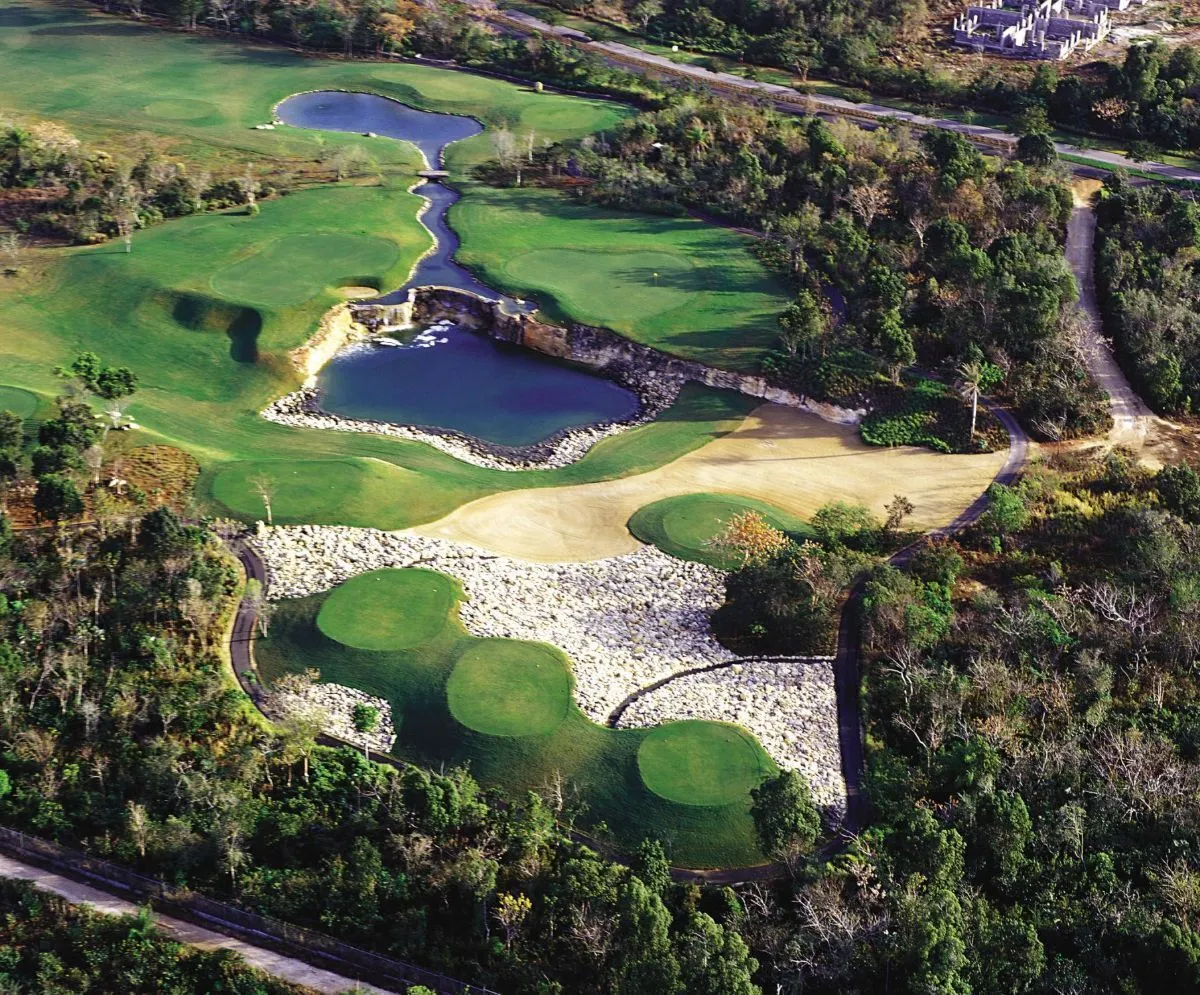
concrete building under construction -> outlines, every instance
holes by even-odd
[[[954,44],[982,53],[995,54],[1018,58],[1064,60],[1078,51],[1087,52],[1106,37],[1110,29],[1109,11],[1127,9],[1134,0],[990,0],[985,4],[972,5],[953,22]]]

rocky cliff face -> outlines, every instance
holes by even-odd
[[[656,374],[673,381],[694,381],[714,388],[731,390],[774,403],[809,411],[825,420],[840,424],[857,425],[868,412],[864,409],[847,409],[816,401],[772,385],[765,378],[716,369],[697,362],[681,359],[632,341],[608,329],[576,324],[563,327],[542,322],[529,315],[506,313],[499,304],[455,289],[426,287],[411,291],[411,313],[413,320],[426,321],[447,318],[469,325],[492,337],[603,372],[631,369]],[[385,325],[387,317],[377,305],[353,305],[360,320],[371,327]]]

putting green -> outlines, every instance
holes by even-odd
[[[460,596],[457,584],[444,574],[424,569],[382,569],[352,578],[337,587],[323,603],[317,617],[318,628],[329,638],[353,648],[380,651],[410,649],[430,642],[445,626]]]
[[[399,255],[399,247],[388,239],[358,234],[323,232],[282,237],[253,254],[219,271],[212,277],[211,284],[217,292],[230,299],[269,306],[288,306],[303,303],[328,287],[354,282],[367,274],[381,274],[391,267]]]
[[[32,417],[40,406],[40,400],[33,392],[17,387],[0,385],[0,411],[10,411],[24,419]]]
[[[562,305],[585,321],[595,324],[633,323],[680,307],[679,288],[685,287],[702,294],[704,289],[695,266],[683,255],[662,251],[594,251],[567,249],[542,249],[515,255],[504,265],[504,272],[516,285],[555,294]]]
[[[550,734],[567,718],[571,704],[571,679],[567,661],[561,652],[547,645],[515,640],[490,639],[473,645],[459,657],[450,675],[446,688],[449,710],[457,721],[475,731],[502,737],[523,737]]]
[[[749,733],[733,725],[699,720],[688,720],[657,727],[642,742],[637,755],[638,768],[645,786],[656,795],[677,803],[696,806],[722,806],[745,799],[750,791],[778,768]]]
[[[627,527],[634,537],[675,557],[705,563],[720,569],[734,569],[740,565],[738,554],[713,548],[710,543],[734,516],[750,511],[757,512],[772,526],[798,539],[811,536],[811,528],[800,519],[764,501],[729,494],[701,493],[666,498],[642,507],[630,517]]]

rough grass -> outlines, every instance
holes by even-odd
[[[349,647],[370,650],[390,650],[409,649],[429,642],[445,627],[459,597],[459,586],[446,575],[434,571],[417,569],[383,569],[360,575],[346,581],[333,591],[323,604],[317,618],[318,627],[324,635]]]
[[[642,742],[637,757],[639,771],[646,786],[657,795],[675,803],[698,806],[719,806],[731,804],[747,797],[752,789],[777,770],[776,765],[751,735],[741,728],[728,724],[696,720],[669,723],[653,729]]]
[[[451,209],[450,220],[463,239],[459,259],[479,272],[485,281],[535,299],[549,317],[609,327],[634,339],[676,355],[735,370],[754,371],[778,336],[777,316],[788,301],[785,290],[746,249],[746,237],[693,219],[640,215],[579,204],[554,191],[523,188],[499,189],[467,184],[463,199]]]
[[[770,525],[798,540],[812,535],[812,530],[804,521],[764,501],[729,494],[701,493],[661,499],[640,509],[629,519],[628,528],[634,537],[680,559],[697,561],[724,570],[734,569],[740,565],[736,554],[712,547],[711,542],[735,515],[751,511],[759,513]]]
[[[650,733],[646,730],[612,730],[590,722],[567,695],[565,716],[550,728],[567,672],[550,667],[550,660],[563,660],[554,649],[533,644],[478,639],[468,634],[455,616],[427,642],[417,646],[383,652],[353,649],[326,637],[315,621],[328,594],[278,603],[269,637],[256,641],[256,658],[262,678],[269,683],[284,673],[316,668],[324,680],[354,687],[390,701],[398,732],[395,755],[431,766],[466,764],[480,781],[515,793],[544,786],[558,773],[587,805],[586,826],[607,825],[606,839],[630,850],[647,836],[663,840],[673,861],[681,865],[701,867],[739,866],[762,861],[749,814],[749,789],[724,804],[704,805],[674,801],[645,787],[638,765],[639,748]],[[514,730],[519,715],[550,716],[536,733],[491,735],[457,721],[452,708],[464,719],[498,730]],[[533,710],[529,705],[544,694],[530,678],[529,660],[535,661],[531,677],[540,677],[540,660],[553,690]],[[454,679],[456,661],[480,661]],[[522,700],[519,709],[495,699]],[[515,652],[518,672],[508,678]],[[695,760],[692,767],[703,774],[704,761]]]
[[[569,664],[562,652],[548,645],[510,639],[488,639],[471,645],[457,660],[447,682],[447,703],[452,716],[467,728],[493,736],[542,736],[553,732],[568,716],[572,704]]]

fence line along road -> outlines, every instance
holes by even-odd
[[[142,874],[113,863],[7,827],[0,827],[0,852],[15,859],[81,882],[108,893],[144,905],[179,919],[357,981],[392,991],[405,992],[410,985],[423,985],[442,995],[499,995],[490,989],[471,985],[435,972],[346,944],[327,935],[249,911],[186,890],[174,889],[162,880]]]
[[[948,118],[938,118],[870,102],[857,103],[840,97],[802,92],[784,85],[751,80],[729,73],[682,63],[625,44],[593,40],[582,31],[552,25],[522,12],[489,10],[476,2],[472,4],[476,16],[505,30],[525,34],[540,34],[598,55],[617,67],[654,78],[669,78],[745,100],[767,101],[784,113],[815,114],[847,118],[874,125],[900,123],[924,131],[937,129],[956,132],[988,150],[1010,154],[1015,151],[1017,138],[1002,130]],[[1138,162],[1116,152],[1084,148],[1067,142],[1054,142],[1057,153],[1085,162],[1071,161],[1073,171],[1091,175],[1117,169],[1136,171],[1162,180],[1200,183],[1200,170],[1150,160]]]

